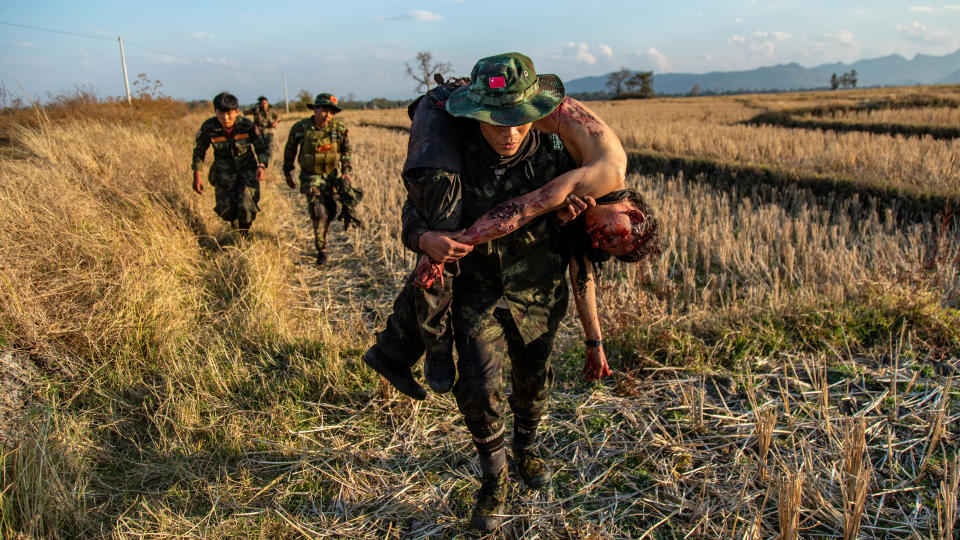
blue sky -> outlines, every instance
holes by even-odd
[[[821,0],[644,1],[532,2],[521,0],[423,0],[415,3],[378,1],[260,2],[226,2],[209,0],[150,2],[10,0],[0,3],[0,21],[100,37],[96,39],[0,24],[0,79],[9,97],[27,92],[35,99],[84,85],[107,97],[124,93],[117,36],[123,36],[130,80],[142,73],[162,83],[165,94],[184,99],[208,98],[224,88],[235,92],[242,102],[252,102],[260,92],[277,102],[283,96],[281,73],[286,73],[288,93],[330,91],[342,96],[412,98],[416,86],[405,75],[404,65],[420,51],[431,51],[439,60],[452,62],[458,73],[467,74],[478,57],[516,50],[533,58],[538,72],[559,74],[565,80],[606,73],[622,66],[661,73],[741,70],[793,61],[808,66],[837,61],[847,62],[896,53],[911,59],[917,53],[940,55],[960,50],[960,7],[959,3]]]

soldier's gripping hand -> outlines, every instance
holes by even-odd
[[[294,181],[292,171],[284,171],[284,174],[285,182],[289,188],[293,189],[297,188]]]
[[[434,262],[443,263],[456,261],[468,254],[473,249],[472,245],[462,243],[454,239],[457,233],[451,233],[436,231],[428,231],[420,236],[418,243],[420,250],[431,258]]]
[[[201,176],[200,171],[196,170],[193,173],[193,190],[197,193],[202,195],[204,188],[203,184],[201,180]]]
[[[257,171],[256,176],[256,180],[259,182],[265,181],[264,180],[266,176],[265,173],[265,167],[261,165],[260,167],[259,165]]]

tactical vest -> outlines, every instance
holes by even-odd
[[[340,142],[343,131],[343,126],[339,121],[332,120],[325,126],[319,129],[314,125],[305,132],[301,145],[299,157],[299,164],[302,172],[319,175],[328,175],[336,171],[340,163]]]

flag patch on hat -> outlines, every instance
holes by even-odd
[[[333,104],[337,104],[338,101],[336,97],[334,96],[330,96],[330,102]]]
[[[506,84],[505,83],[505,76],[499,76],[495,77],[489,77],[489,88],[505,88]]]

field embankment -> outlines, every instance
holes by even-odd
[[[214,216],[212,188],[201,197],[189,191],[189,155],[200,114],[158,123],[141,119],[41,121],[14,131],[0,166],[0,360],[19,359],[17,386],[24,400],[16,440],[3,447],[0,468],[0,537],[425,537],[463,534],[477,481],[472,446],[449,394],[416,404],[385,390],[360,361],[413,260],[397,241],[402,188],[397,175],[406,149],[405,111],[344,112],[355,148],[355,177],[364,194],[365,231],[334,229],[330,265],[314,269],[308,221],[299,193],[287,189],[274,162],[252,236],[240,241]],[[958,388],[955,383],[960,353],[960,222],[951,214],[905,222],[884,218],[877,201],[822,197],[798,185],[720,186],[667,174],[629,175],[665,222],[664,256],[647,266],[607,264],[600,293],[601,315],[614,377],[593,386],[580,380],[583,351],[574,317],[568,317],[557,346],[555,398],[543,445],[558,473],[549,489],[533,494],[514,485],[502,537],[767,537],[794,521],[804,536],[841,536],[856,523],[865,538],[941,535],[956,499]],[[819,164],[836,173],[843,160],[814,155],[827,144],[734,124],[757,112],[738,100],[596,104],[630,147],[689,156],[740,156],[735,160]],[[896,169],[904,181],[921,182],[897,158],[920,148],[866,137],[852,167],[854,179]],[[292,117],[281,123],[280,144]]]

